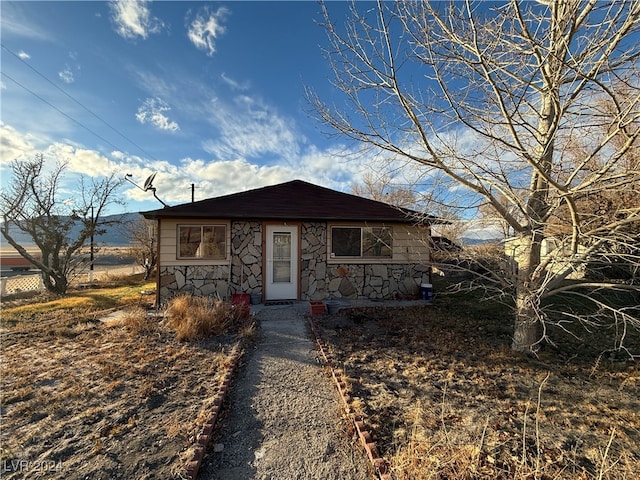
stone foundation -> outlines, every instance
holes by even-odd
[[[343,298],[355,299],[359,298],[372,299],[394,299],[418,296],[421,283],[430,283],[429,266],[417,265],[380,264],[373,265],[351,264],[341,264],[339,265],[330,265],[327,271],[326,283],[327,287],[325,291],[321,293],[322,299]],[[303,292],[303,299],[315,300],[317,298],[305,298]]]
[[[211,296],[223,299],[228,297],[229,285],[229,265],[222,266],[169,266],[161,268],[160,275],[159,295],[162,302],[166,301],[179,294],[189,294],[197,296]]]

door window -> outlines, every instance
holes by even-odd
[[[291,232],[273,232],[273,283],[291,283]]]

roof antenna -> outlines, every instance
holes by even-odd
[[[146,192],[151,191],[154,197],[166,208],[169,206],[159,198],[156,193],[156,189],[152,184],[156,176],[157,172],[152,173],[145,181],[143,187],[141,187],[131,180],[132,174],[126,174],[125,179],[141,190]]]

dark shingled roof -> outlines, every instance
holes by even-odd
[[[146,219],[171,218],[196,219],[211,218],[291,220],[358,221],[392,222],[413,223],[417,221],[417,212],[392,206],[388,204],[333,190],[299,180],[204,200],[141,213]],[[423,223],[438,220],[433,217],[420,218]]]

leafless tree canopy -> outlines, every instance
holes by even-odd
[[[141,214],[137,220],[123,225],[124,233],[128,239],[130,244],[129,253],[135,260],[137,264],[143,267],[145,280],[149,279],[157,264],[157,226],[155,221],[147,220]]]
[[[337,133],[444,175],[459,189],[472,193],[476,205],[493,212],[516,237],[519,246],[518,267],[511,275],[494,275],[491,280],[500,292],[513,294],[515,309],[514,349],[530,352],[544,335],[544,327],[550,317],[542,306],[544,299],[561,291],[583,296],[596,303],[598,313],[607,313],[626,324],[640,325],[637,310],[616,306],[591,293],[600,289],[637,289],[637,276],[626,283],[599,281],[569,285],[565,280],[584,265],[599,259],[623,261],[631,271],[639,266],[640,178],[638,155],[640,128],[639,86],[640,26],[640,1],[581,1],[575,0],[528,2],[511,1],[497,4],[481,2],[378,2],[375,7],[354,3],[345,25],[331,19],[331,3],[324,5],[325,27],[330,42],[325,54],[334,72],[333,84],[342,95],[329,105],[310,91],[308,95],[320,119]],[[545,240],[553,237],[557,249],[547,255],[542,251]],[[607,213],[601,215],[594,205],[603,205]]]
[[[351,191],[356,195],[361,196],[392,205],[397,207],[415,209],[418,201],[415,192],[411,189],[393,185],[392,180],[388,174],[382,174],[378,176],[374,176],[368,171],[363,177],[361,184],[354,184]]]
[[[58,163],[48,172],[45,167],[45,160],[43,154],[37,154],[33,160],[22,161],[17,160],[12,163],[12,181],[9,187],[0,194],[0,209],[3,221],[1,230],[8,243],[21,255],[41,270],[45,287],[51,292],[64,295],[68,287],[70,276],[81,263],[86,261],[86,256],[81,253],[83,248],[92,235],[97,235],[101,232],[100,219],[106,207],[116,201],[114,194],[123,182],[113,174],[98,181],[81,178],[73,201],[70,205],[62,196],[62,181],[65,169],[65,163]],[[16,227],[31,238],[40,252],[40,256],[34,256],[11,235],[11,225]],[[79,233],[74,234],[74,226],[79,222],[81,226]]]

